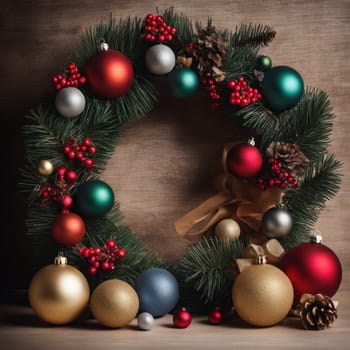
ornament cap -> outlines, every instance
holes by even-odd
[[[55,256],[54,263],[56,265],[67,265],[68,262],[67,257],[64,256],[63,252],[59,252],[57,256],[56,258]]]
[[[267,263],[267,259],[265,255],[258,255],[256,261],[256,262],[258,265],[262,265]]]
[[[314,243],[318,243],[318,244],[322,243],[322,235],[320,231],[318,230],[313,231],[310,235],[310,242]]]
[[[103,38],[100,38],[99,43],[97,47],[97,48],[99,52],[106,51],[110,48],[109,47],[108,42],[107,44]]]
[[[255,146],[256,142],[255,144],[255,139],[256,138],[252,137],[250,138],[249,138],[247,143],[252,146]]]

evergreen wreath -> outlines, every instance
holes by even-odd
[[[23,129],[27,161],[22,171],[21,186],[28,200],[26,224],[28,236],[34,241],[38,265],[49,263],[62,247],[51,235],[52,226],[61,210],[66,214],[72,198],[80,185],[99,178],[115,148],[123,125],[143,117],[152,110],[157,100],[156,77],[145,65],[146,52],[157,43],[164,42],[177,56],[176,70],[191,68],[209,94],[208,106],[224,108],[246,128],[253,130],[264,164],[260,174],[250,183],[256,193],[276,189],[284,193],[283,204],[292,217],[293,226],[289,234],[277,239],[286,251],[307,239],[326,201],[335,195],[340,186],[340,163],[327,151],[331,141],[332,122],[334,118],[327,93],[307,86],[300,101],[287,108],[271,107],[261,89],[270,64],[268,57],[259,55],[259,49],[269,44],[275,36],[275,31],[268,26],[244,24],[232,30],[217,31],[209,18],[205,27],[197,21],[194,26],[185,15],[176,13],[172,8],[164,11],[162,18],[169,27],[165,36],[142,18],[128,18],[118,22],[113,18],[86,31],[76,51],[68,62],[76,62],[69,65],[70,76],[57,76],[53,78],[57,91],[65,86],[78,87],[83,92],[86,102],[81,114],[74,118],[62,117],[55,107],[55,93],[48,94],[37,108],[27,115]],[[237,240],[226,240],[209,234],[212,228],[191,245],[179,264],[173,264],[151,252],[124,223],[117,203],[107,214],[98,216],[81,215],[86,227],[85,238],[76,245],[63,248],[70,262],[78,267],[87,277],[92,288],[106,279],[119,278],[132,284],[139,273],[151,267],[161,267],[170,270],[177,278],[181,286],[182,304],[187,303],[194,308],[195,304],[203,308],[229,303],[234,276],[233,260],[243,257],[250,242],[248,233]],[[79,74],[77,67],[84,68],[91,57],[96,54],[96,46],[101,37],[113,50],[118,50],[132,62],[135,77],[129,90],[118,97],[100,98],[91,89],[89,78]],[[84,247],[104,247],[107,240],[113,249],[113,240],[122,248],[115,270],[89,271],[88,253],[84,253]],[[285,185],[274,172],[288,165]],[[37,168],[40,163],[48,172],[45,177]],[[75,158],[79,150],[83,150],[80,162]],[[50,164],[54,166],[55,172],[51,175]],[[43,165],[42,160],[50,161]],[[299,173],[293,172],[295,166]],[[69,169],[74,170],[67,175]]]

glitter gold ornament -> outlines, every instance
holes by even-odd
[[[54,171],[54,166],[52,162],[48,160],[41,160],[38,165],[38,171],[40,175],[47,176],[51,175]]]
[[[91,310],[95,318],[103,325],[110,328],[120,328],[130,323],[135,317],[139,308],[139,299],[134,289],[127,283],[121,280],[115,279],[111,279],[100,284],[93,292],[90,303]]]
[[[77,319],[87,306],[90,294],[88,282],[80,271],[71,266],[67,265],[67,258],[61,255],[55,258],[55,263],[47,266],[37,272],[30,283],[29,292],[29,302],[35,313],[43,320],[52,324],[67,324]]]
[[[239,238],[240,234],[240,227],[238,223],[235,220],[231,219],[224,219],[218,223],[215,229],[215,235],[219,238],[226,240],[236,240]]]
[[[248,266],[237,277],[232,290],[233,303],[237,313],[241,319],[254,326],[262,327],[271,326],[283,320],[287,315],[293,303],[293,288],[289,279],[281,270],[274,266],[265,263],[266,261],[265,257],[259,256],[259,264]]]

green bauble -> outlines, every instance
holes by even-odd
[[[80,185],[77,190],[75,194],[74,200],[74,204],[78,212],[83,215],[97,217],[102,216],[106,214],[112,209],[114,202],[114,194],[112,188],[106,183],[100,180],[92,180],[94,181],[89,181]]]
[[[303,79],[297,71],[287,66],[276,66],[265,73],[261,86],[261,90],[266,106],[275,112],[281,112],[296,106],[303,96],[304,90],[304,86]]]
[[[197,90],[199,85],[199,81],[197,75],[193,70],[184,68],[182,69],[172,71],[169,75],[169,83],[172,95],[178,98],[183,99],[189,98],[195,94]]]
[[[261,55],[259,56],[258,56],[256,64],[256,69],[260,71],[265,72],[271,69],[272,65],[272,61],[270,57],[265,55]]]

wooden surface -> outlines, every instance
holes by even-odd
[[[189,328],[183,330],[173,328],[171,315],[157,319],[152,330],[148,332],[137,330],[135,319],[128,327],[118,330],[104,329],[92,320],[86,321],[79,324],[63,327],[49,326],[37,319],[28,307],[5,305],[0,309],[0,340],[1,348],[5,350],[61,350],[78,348],[83,350],[110,349],[160,349],[164,350],[175,349],[221,349],[255,349],[281,350],[288,349],[305,349],[344,350],[349,348],[350,306],[350,292],[343,292],[338,295],[340,302],[339,318],[330,329],[323,331],[308,331],[301,329],[300,322],[296,319],[287,319],[277,326],[266,328],[253,328],[236,319],[229,323],[217,326],[209,325],[204,317],[196,317]]]

